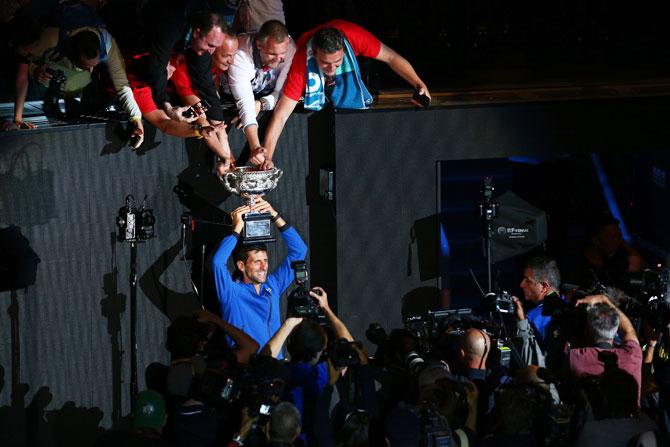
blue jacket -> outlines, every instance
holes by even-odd
[[[293,227],[286,227],[280,233],[288,248],[288,254],[276,270],[269,274],[265,283],[260,286],[260,293],[257,293],[253,285],[233,280],[227,266],[228,261],[239,239],[239,235],[234,233],[224,238],[212,259],[212,265],[218,298],[221,306],[222,318],[230,324],[242,330],[254,339],[263,347],[279,328],[281,323],[280,314],[280,297],[293,281],[294,274],[290,265],[292,261],[305,259],[307,247]]]

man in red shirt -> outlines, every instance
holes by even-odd
[[[302,35],[297,44],[297,49],[280,98],[275,109],[266,133],[263,146],[253,147],[251,161],[259,165],[261,169],[269,169],[273,167],[272,157],[278,140],[288,118],[307,89],[316,82],[322,82],[325,97],[330,100],[334,88],[341,87],[341,83],[361,82],[360,75],[337,79],[343,70],[337,71],[346,61],[349,49],[353,51],[353,56],[364,56],[387,63],[392,70],[408,82],[411,86],[430,99],[430,95],[427,87],[406,59],[381,42],[369,32],[356,24],[342,20],[332,20]],[[308,52],[315,60],[319,73],[310,72],[308,77]],[[367,108],[367,105],[354,108]],[[335,105],[340,108],[349,108],[341,106]]]
[[[225,30],[223,41],[214,51],[212,55],[212,66],[211,73],[213,82],[220,97],[222,83],[226,82],[225,73],[233,62],[239,46],[237,37],[231,30]],[[177,63],[171,81],[183,105],[190,106],[200,103],[202,97],[192,84],[186,63]],[[211,149],[219,156],[219,162],[216,168],[220,175],[229,170],[234,160],[230,150],[226,132],[222,129],[215,134],[219,141],[211,140],[205,140]],[[210,125],[204,114],[198,117],[195,123],[204,126]],[[222,157],[216,146],[225,148],[227,156]]]
[[[226,137],[225,144],[221,144],[218,134],[222,132],[225,136],[225,124],[211,125],[205,121],[204,125],[185,120],[179,121],[170,118],[164,110],[157,107],[153,99],[151,89],[148,83],[139,79],[133,69],[146,63],[146,55],[137,58],[129,63],[129,80],[134,98],[142,114],[142,118],[146,120],[166,134],[184,138],[194,137],[203,138],[208,147],[220,158],[231,160],[230,150]],[[167,68],[167,79],[170,79],[175,71],[175,66],[186,66],[182,56],[175,54],[171,58]],[[182,114],[190,107],[175,107],[175,113]]]

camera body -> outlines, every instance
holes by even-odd
[[[515,306],[511,294],[506,291],[501,291],[497,293],[490,292],[484,296],[481,301],[481,307],[485,310],[491,312],[495,312],[507,314],[511,314],[515,312]]]
[[[329,349],[329,357],[334,368],[352,367],[360,365],[360,359],[357,351],[351,344],[356,342],[350,342],[345,339],[337,339]]]
[[[322,316],[322,312],[320,307],[316,301],[309,294],[309,277],[306,262],[302,261],[294,261],[290,264],[294,271],[296,288],[288,295],[287,312],[287,317],[316,318]]]

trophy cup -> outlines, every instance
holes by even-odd
[[[254,168],[247,166],[243,166],[225,174],[221,180],[227,190],[245,199],[250,207],[253,205],[255,197],[264,195],[268,192],[276,188],[277,184],[283,173],[283,171],[277,168],[273,168],[269,170],[259,171]],[[244,226],[242,237],[242,243],[247,244],[271,242],[275,242],[275,238],[271,237],[271,214],[252,211],[243,216]]]

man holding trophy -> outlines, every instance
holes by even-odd
[[[295,229],[290,226],[272,206],[258,195],[241,193],[230,183],[225,185],[234,187],[230,190],[247,198],[247,203],[231,212],[232,222],[232,233],[223,239],[212,260],[212,265],[216,287],[223,318],[228,323],[241,329],[257,341],[260,346],[264,346],[280,326],[280,297],[293,281],[292,261],[305,259],[307,248]],[[274,222],[288,248],[288,254],[275,271],[268,273],[268,257],[265,242],[274,240],[269,237],[269,227],[265,233],[263,221]],[[232,253],[238,280],[234,280],[227,268],[227,263]],[[243,172],[234,171],[226,175],[235,176],[244,175]],[[241,189],[248,189],[249,182],[245,180]]]

